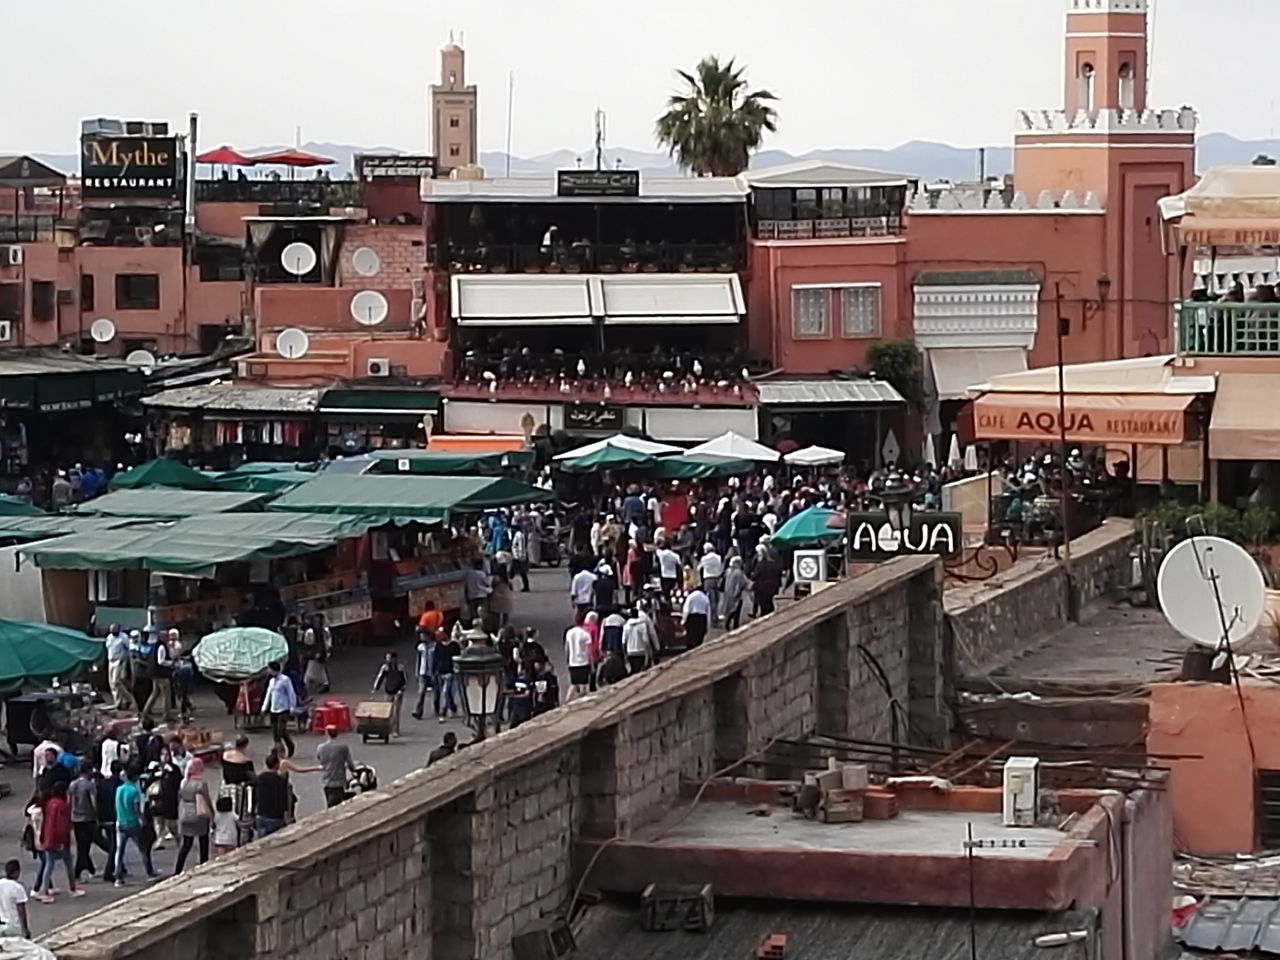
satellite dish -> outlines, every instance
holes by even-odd
[[[127,364],[138,367],[144,372],[149,372],[154,369],[157,364],[157,359],[150,351],[143,349],[131,351],[126,357],[125,360]]]
[[[306,332],[297,328],[289,328],[282,331],[277,335],[275,343],[276,352],[281,356],[288,359],[298,359],[306,355],[309,348],[309,338]]]
[[[1216,649],[1222,644],[1224,622],[1230,644],[1242,642],[1257,629],[1265,612],[1266,594],[1262,573],[1254,559],[1239,545],[1218,537],[1197,535],[1178,544],[1164,557],[1157,578],[1157,589],[1160,606],[1170,624],[1179,634],[1196,643]]]
[[[313,248],[304,242],[294,242],[287,245],[281,253],[281,263],[285,270],[296,276],[302,276],[308,273],[315,267],[317,260],[316,254]]]
[[[110,342],[116,335],[116,326],[113,321],[107,318],[98,318],[91,323],[90,328],[90,336],[95,342],[102,343]]]
[[[389,311],[388,301],[384,295],[376,291],[365,290],[358,293],[353,296],[350,307],[351,314],[356,321],[362,325],[369,326],[376,326],[385,320]]]
[[[352,266],[357,274],[364,277],[373,277],[380,271],[381,261],[377,252],[370,247],[364,246],[355,250],[352,256]]]

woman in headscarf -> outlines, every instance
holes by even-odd
[[[178,792],[179,804],[179,828],[181,843],[175,867],[175,875],[182,872],[188,855],[194,843],[198,841],[201,864],[209,858],[209,836],[214,814],[214,807],[208,786],[203,779],[203,761],[196,756],[190,760]]]
[[[588,650],[589,665],[591,673],[588,687],[592,690],[596,689],[595,680],[595,675],[601,660],[601,639],[600,614],[595,610],[591,610],[586,615],[582,624],[583,629],[590,635],[590,644]]]
[[[743,568],[742,557],[735,556],[730,559],[723,579],[721,603],[721,612],[726,630],[735,630],[740,624],[742,602],[749,585],[749,580]]]

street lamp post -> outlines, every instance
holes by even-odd
[[[495,733],[499,732],[504,672],[505,665],[501,653],[489,642],[472,642],[455,660],[455,668],[459,676],[463,706],[468,722],[475,732],[477,742],[485,739],[490,729]]]

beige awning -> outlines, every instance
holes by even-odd
[[[1181,242],[1186,246],[1213,247],[1245,247],[1280,246],[1280,216],[1259,219],[1188,217],[1180,221],[1176,228]]]
[[[968,399],[970,387],[988,382],[993,378],[1028,370],[1026,352],[1022,347],[1001,348],[932,348],[928,350],[928,357],[933,374],[938,400]]]
[[[1276,398],[1280,396],[1280,374],[1246,373],[1221,373],[1209,428],[1209,457],[1213,460],[1280,460],[1280,422],[1275,413]]]
[[[1280,166],[1249,165],[1216,167],[1205,172],[1194,186],[1178,195],[1162,198],[1158,203],[1163,219],[1196,218],[1227,220],[1280,221]]]
[[[1060,395],[1043,393],[988,393],[974,401],[975,439],[1057,442],[1061,435],[1060,423],[1065,422],[1067,441],[1080,443],[1177,444],[1184,439],[1187,407],[1196,399],[1194,395],[1171,395],[1151,394],[1131,395],[1065,394],[1065,420],[1060,414]]]

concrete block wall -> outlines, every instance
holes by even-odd
[[[867,737],[888,736],[888,698],[908,705],[914,656],[940,657],[942,633],[940,576],[937,560],[897,559],[604,691],[598,692],[367,794],[61,928],[45,939],[60,960],[296,960],[509,960],[511,936],[567,909],[576,881],[572,851],[580,838],[628,837],[633,827],[661,816],[679,804],[681,780],[700,782],[734,760],[763,755],[774,738],[817,731]]]

